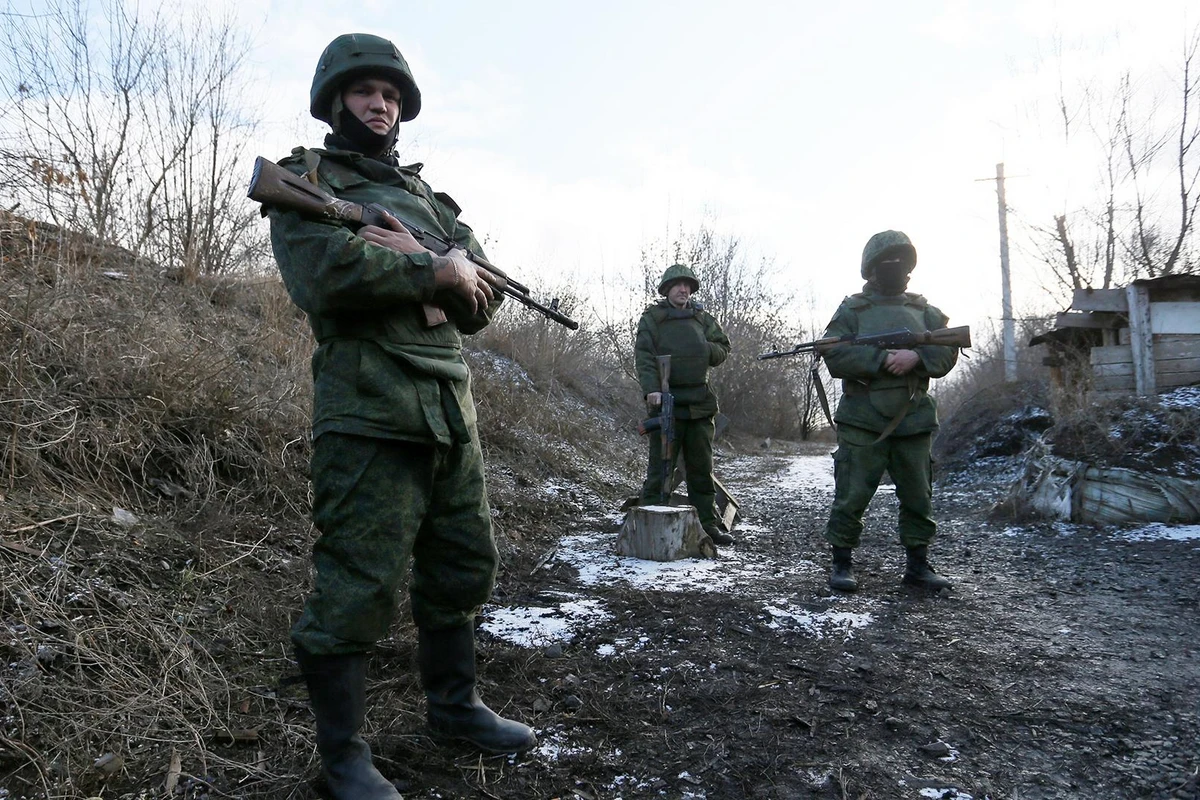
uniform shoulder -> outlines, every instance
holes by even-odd
[[[905,303],[912,306],[923,309],[930,305],[927,299],[923,295],[915,293],[906,293],[905,298]]]
[[[867,307],[872,305],[872,301],[867,293],[858,293],[853,295],[847,296],[843,299],[840,308],[851,309],[855,310]]]

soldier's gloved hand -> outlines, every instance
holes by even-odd
[[[383,214],[387,227],[368,225],[362,227],[358,233],[359,237],[374,244],[385,247],[399,253],[409,254],[429,252],[397,219],[388,214]]]
[[[918,353],[909,349],[904,349],[900,350],[889,350],[884,365],[884,369],[888,372],[897,376],[906,374],[912,370],[920,361],[920,357]]]
[[[472,315],[487,306],[495,296],[490,284],[480,276],[481,269],[468,259],[464,251],[457,249],[449,251],[445,256],[434,257],[433,263],[435,287],[440,290],[448,290],[460,296],[469,305]]]
[[[646,395],[646,402],[648,406],[652,408],[661,406],[662,402],[662,392],[653,392]]]

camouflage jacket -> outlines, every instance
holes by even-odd
[[[660,355],[672,355],[669,385],[675,400],[676,416],[683,419],[713,416],[718,412],[717,399],[708,384],[708,369],[724,362],[730,351],[730,341],[715,318],[695,302],[682,309],[675,309],[664,299],[646,309],[639,322],[635,342],[635,367],[643,395],[660,391],[661,385],[656,358]]]
[[[434,290],[431,254],[402,254],[360,239],[351,224],[300,217],[296,212],[268,209],[274,254],[285,285],[294,303],[307,313],[318,345],[312,359],[314,385],[313,438],[328,431],[448,445],[474,436],[475,416],[468,369],[462,357],[462,334],[476,333],[489,323],[501,297],[475,315],[455,296]],[[457,220],[459,208],[446,194],[436,193],[419,176],[420,165],[393,167],[350,151],[295,149],[280,165],[298,174],[314,173],[320,186],[337,197],[361,203],[379,203],[404,220],[481,255],[482,251],[470,228]],[[434,303],[445,310],[449,322],[433,327],[426,325],[422,303]]]
[[[824,357],[832,376],[843,379],[843,393],[834,417],[837,423],[882,433],[902,409],[908,412],[892,435],[903,436],[933,431],[938,425],[935,401],[928,394],[929,380],[946,375],[957,362],[958,348],[923,344],[914,348],[921,360],[907,376],[894,376],[883,369],[888,351],[868,345],[847,345],[833,348]],[[845,298],[825,331],[826,338],[881,333],[902,328],[918,332],[946,327],[949,318],[918,294],[882,295],[868,287],[864,292]]]

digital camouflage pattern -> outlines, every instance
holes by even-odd
[[[888,351],[874,346],[846,345],[833,348],[824,357],[832,376],[842,379],[843,393],[834,417],[837,424],[838,447],[834,454],[835,495],[824,537],[835,547],[857,547],[863,526],[862,517],[885,471],[892,477],[900,506],[899,538],[906,547],[930,544],[937,530],[932,515],[932,434],[938,424],[935,401],[928,393],[930,379],[945,376],[957,362],[958,348],[923,344],[913,348],[921,360],[906,376],[893,376],[884,369]],[[882,294],[871,282],[873,265],[885,256],[898,253],[916,263],[916,251],[908,237],[900,231],[886,231],[872,236],[863,252],[862,275],[869,281],[862,292],[844,299],[823,335],[830,337],[875,334],[905,328],[917,333],[946,327],[949,318],[918,293]],[[888,437],[877,443],[878,437],[901,412],[905,417]]]
[[[893,255],[908,259],[910,270],[915,267],[917,260],[916,250],[908,236],[900,231],[888,230],[874,235],[868,240],[863,252],[860,271],[861,277],[865,280],[870,278],[870,270],[873,265],[886,256]]]
[[[386,635],[395,615],[397,597],[411,568],[411,614],[418,627],[433,630],[457,628],[470,622],[490,596],[498,561],[486,496],[482,455],[476,440],[448,449],[391,440],[348,436],[332,433],[315,441],[312,464],[314,522],[322,533],[313,548],[316,586],[292,632],[293,642],[316,654],[361,652]]]
[[[308,314],[318,346],[313,358],[314,392],[313,437],[332,431],[447,445],[467,439],[476,419],[467,367],[461,355],[462,334],[476,333],[488,324],[503,298],[499,293],[489,307],[472,316],[457,297],[445,291],[435,294],[431,254],[404,255],[361,240],[347,224],[303,218],[296,212],[269,211],[275,257],[292,301]],[[361,203],[379,203],[406,221],[484,255],[470,228],[457,220],[458,207],[445,194],[435,193],[419,176],[420,165],[394,168],[350,151],[298,149],[279,164],[301,175],[315,169],[320,187],[339,197]],[[452,323],[427,327],[421,303],[434,302],[445,309]]]
[[[858,546],[863,528],[862,518],[877,489],[885,469],[893,481],[900,507],[898,528],[899,540],[905,548],[930,544],[936,533],[936,524],[932,515],[932,488],[931,433],[890,437],[876,444],[878,433],[846,425],[838,425],[838,447],[834,454],[835,494],[824,538],[833,546],[853,548]]]
[[[831,349],[824,357],[831,375],[843,379],[843,393],[835,414],[835,422],[881,433],[905,406],[909,411],[895,431],[895,435],[903,436],[932,431],[937,427],[936,403],[927,393],[930,379],[945,376],[957,362],[958,348],[923,344],[913,348],[921,358],[920,363],[906,376],[894,376],[883,370],[888,351],[871,345],[843,345]],[[825,337],[875,334],[905,328],[918,333],[945,327],[949,318],[918,294],[882,295],[868,287],[865,292],[845,298],[825,331]]]
[[[313,357],[313,517],[321,534],[314,548],[316,585],[293,632],[293,642],[316,655],[360,652],[385,635],[412,558],[411,609],[417,624],[430,629],[453,628],[468,623],[491,592],[497,559],[488,510],[469,371],[462,355],[462,336],[487,326],[501,298],[473,315],[454,294],[434,290],[431,254],[401,254],[358,238],[349,225],[271,209],[269,213],[274,254],[291,300],[308,314],[318,345]],[[448,196],[436,193],[419,177],[420,165],[396,168],[350,151],[297,149],[279,164],[298,174],[311,174],[323,189],[346,200],[384,205],[404,220],[483,255],[470,228],[457,220],[458,208]],[[429,301],[445,309],[449,322],[428,327],[421,304]]]
[[[676,447],[683,458],[689,502],[696,510],[701,525],[706,527],[718,524],[712,453],[715,430],[714,416],[676,420]],[[648,433],[649,445],[648,466],[639,501],[642,506],[661,503],[663,493],[663,471],[661,431],[655,430]]]
[[[716,319],[699,305],[693,302],[683,309],[675,309],[664,299],[646,309],[639,322],[635,340],[635,367],[643,396],[661,389],[656,356],[672,355],[669,384],[676,403],[676,416],[681,419],[711,417],[719,411],[716,396],[708,385],[708,369],[723,363],[728,358],[730,342]]]
[[[699,291],[700,283],[693,270],[686,265],[680,264],[675,264],[666,269],[660,281],[658,288],[658,294],[666,296],[668,285],[679,279],[686,279],[692,284],[692,292]]]
[[[668,384],[675,401],[676,439],[686,470],[689,501],[696,509],[702,526],[717,525],[715,486],[712,475],[712,450],[715,427],[713,418],[719,409],[716,395],[708,384],[708,370],[726,361],[730,351],[730,342],[716,319],[695,302],[677,310],[665,299],[648,307],[640,319],[635,341],[635,366],[643,396],[662,389],[656,356],[671,355],[671,366]],[[661,434],[657,431],[650,434],[648,466],[640,500],[644,504],[661,502],[662,490]],[[676,264],[664,273],[662,284],[691,275],[691,269]]]

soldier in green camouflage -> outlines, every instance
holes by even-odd
[[[928,548],[937,530],[932,514],[932,434],[938,425],[935,401],[928,393],[930,379],[945,376],[957,362],[958,349],[946,346],[921,345],[912,349],[884,350],[873,346],[851,345],[833,348],[824,357],[832,376],[842,379],[842,396],[834,418],[837,425],[838,447],[834,454],[835,494],[825,535],[833,550],[829,587],[841,591],[855,591],[858,585],[852,567],[852,550],[858,546],[863,527],[862,517],[886,470],[893,480],[899,505],[899,539],[908,552],[904,583],[937,591],[951,586],[928,562]],[[874,334],[905,328],[917,333],[946,327],[948,318],[922,296],[905,291],[917,260],[915,248],[903,232],[885,231],[870,237],[862,256],[861,275],[867,281],[862,292],[844,299],[826,330],[825,337]]]
[[[422,99],[404,58],[390,41],[366,33],[337,36],[321,55],[311,89],[310,113],[333,128],[321,149],[298,148],[279,163],[336,196],[362,204],[377,203],[415,225],[460,245],[444,257],[427,252],[394,218],[384,228],[305,218],[292,211],[268,209],[273,249],[285,286],[296,305],[307,313],[315,338],[312,478],[314,522],[320,534],[314,546],[315,585],[291,633],[297,660],[308,684],[324,776],[334,797],[378,800],[399,798],[394,786],[373,767],[370,748],[359,734],[364,718],[367,652],[388,633],[411,563],[410,605],[418,631],[418,666],[427,701],[427,719],[435,734],[463,739],[490,753],[520,753],[537,743],[530,727],[497,716],[477,697],[473,619],[492,591],[497,563],[469,374],[462,352],[462,338],[487,326],[502,299],[462,251],[483,252],[450,196],[433,191],[420,175],[421,165],[401,166],[393,151],[399,123],[417,116]]]
[[[734,538],[718,526],[712,454],[715,429],[714,418],[718,411],[717,397],[708,384],[708,368],[722,364],[729,355],[730,342],[716,319],[691,298],[701,285],[693,272],[687,265],[675,264],[664,272],[657,291],[664,298],[647,308],[640,319],[635,340],[635,365],[641,389],[650,408],[661,405],[661,384],[656,357],[671,355],[669,386],[675,402],[675,424],[676,440],[683,457],[689,503],[695,507],[703,528],[716,544],[734,544]],[[647,472],[641,494],[641,504],[662,503],[664,491],[661,433],[651,430]]]

